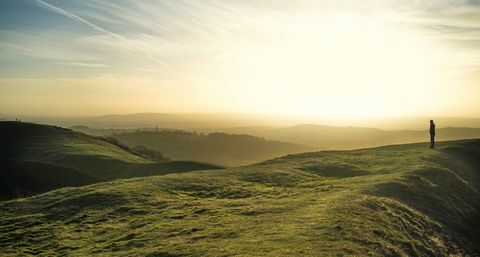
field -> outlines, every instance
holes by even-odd
[[[480,234],[480,140],[441,142],[436,150],[429,150],[426,143],[388,146],[377,148],[346,151],[330,151],[290,155],[253,165],[219,170],[196,171],[143,178],[122,179],[75,188],[64,188],[28,198],[8,201],[0,203],[0,247],[4,256],[34,255],[39,256],[65,255],[80,256],[325,256],[478,256],[480,249],[478,238]]]

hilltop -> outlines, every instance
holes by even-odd
[[[115,179],[133,177],[206,169],[217,169],[217,166],[193,162],[157,162],[134,152],[125,146],[104,138],[88,136],[82,133],[59,127],[29,123],[2,121],[0,125],[0,159],[2,166],[0,188],[0,199],[29,195],[65,186],[77,186]]]
[[[76,188],[65,188],[28,198],[0,203],[0,247],[6,257],[27,254],[39,256],[63,255],[118,256],[228,256],[232,255],[265,256],[476,256],[480,251],[478,239],[480,235],[480,139],[438,143],[438,150],[429,150],[426,143],[399,145],[349,151],[328,151],[291,155],[248,166],[211,171],[198,171],[145,178],[123,179]]]

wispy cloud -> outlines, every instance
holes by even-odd
[[[28,74],[32,77],[44,73],[57,79],[78,77],[85,78],[98,76],[106,72],[129,76],[128,83],[124,77],[104,78],[84,81],[77,86],[91,85],[91,93],[110,83],[113,93],[117,84],[131,85],[128,93],[155,98],[153,93],[144,94],[146,84],[159,96],[171,96],[172,102],[208,105],[216,99],[221,106],[243,105],[266,110],[280,108],[290,100],[294,109],[298,103],[291,99],[300,99],[314,109],[323,109],[316,103],[336,100],[335,85],[359,84],[363,80],[365,85],[381,85],[387,88],[401,84],[405,99],[412,96],[408,85],[418,92],[417,88],[435,87],[440,91],[443,84],[461,87],[457,80],[443,82],[443,74],[479,70],[480,48],[480,5],[475,0],[361,0],[292,1],[266,0],[219,1],[215,0],[157,0],[147,1],[113,0],[66,1],[54,0],[28,0],[29,6],[20,1],[11,1],[7,5],[0,0],[0,8],[16,6],[19,18],[10,18],[10,24],[0,24],[1,66],[9,68],[15,66],[16,71],[0,70],[1,74]],[[443,94],[448,97],[464,91],[455,89]],[[339,90],[339,103],[346,100]],[[441,72],[436,72],[436,64],[442,64]],[[465,84],[478,80],[464,79]],[[158,99],[154,99],[151,106],[159,103]],[[276,98],[281,104],[271,104]],[[438,81],[429,79],[439,75]],[[330,86],[327,91],[318,88]],[[477,71],[470,76],[479,77]],[[43,87],[51,82],[41,82]],[[111,97],[106,91],[104,98]],[[385,96],[393,94],[391,89]]]
[[[105,29],[74,14],[58,7],[41,0],[34,0],[39,6],[53,12],[67,17],[87,25],[97,31],[103,33],[116,39],[119,41],[118,43],[127,48],[134,51],[138,51],[142,53],[152,60],[164,66],[169,68],[173,68],[172,66],[165,62],[155,57],[152,53],[147,50],[138,47],[134,44],[132,44],[132,41],[118,34]]]
[[[5,56],[30,58],[58,62],[98,62],[102,57],[97,54],[91,48],[90,51],[81,51],[77,50],[82,46],[75,40],[75,33],[56,31],[41,31],[29,29],[27,30],[23,29],[21,30],[0,30],[0,47],[5,55]],[[69,44],[64,44],[65,38],[71,38]]]
[[[61,63],[58,63],[62,65],[73,66],[85,67],[94,68],[108,68],[111,66],[101,63],[91,63],[73,62],[65,62]]]
[[[283,36],[292,37],[283,25],[302,16],[309,15],[322,19],[327,14],[338,11],[357,12],[382,19],[394,29],[398,27],[413,27],[417,36],[436,40],[441,43],[462,45],[480,50],[480,45],[476,47],[480,32],[478,26],[480,7],[471,1],[455,0],[434,1],[422,0],[388,1],[380,0],[358,1],[353,0],[341,1],[326,1],[316,2],[300,0],[295,2],[266,0],[261,2],[251,1],[228,2],[179,0],[173,1],[97,1],[62,2],[62,6],[52,4],[45,0],[29,0],[40,7],[85,25],[98,33],[88,35],[75,30],[69,31],[61,27],[57,33],[64,33],[65,40],[69,40],[70,49],[64,49],[65,55],[71,54],[72,58],[69,62],[86,62],[81,58],[74,58],[75,54],[102,59],[101,62],[113,66],[121,60],[133,66],[145,67],[145,63],[150,61],[159,66],[152,69],[167,71],[179,77],[183,77],[190,72],[186,64],[193,62],[198,63],[214,62],[242,54],[248,46],[262,41],[267,43],[272,40],[282,40]],[[35,55],[55,56],[60,55],[63,47],[54,41],[60,41],[49,35],[53,31],[36,31],[53,40],[51,50],[41,37],[35,36],[35,42],[42,47],[30,48],[28,39],[10,44],[9,48]],[[277,39],[273,35],[281,35]],[[307,33],[317,33],[315,30]],[[74,36],[75,31],[80,35]]]
[[[50,4],[41,0],[35,0],[33,1],[39,5],[39,6],[48,10],[65,16],[85,24],[94,29],[100,32],[105,33],[111,36],[116,38],[123,39],[120,35],[113,33],[102,28],[78,16],[72,13],[60,8]]]

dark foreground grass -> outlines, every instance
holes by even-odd
[[[81,256],[404,256],[477,256],[480,251],[479,235],[480,223],[480,140],[441,143],[438,150],[428,150],[426,144],[401,145],[351,151],[331,151],[287,156],[256,165],[213,171],[198,171],[180,174],[120,180],[76,188],[65,188],[29,198],[0,203],[0,248],[3,256],[56,256],[60,255]]]

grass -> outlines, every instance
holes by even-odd
[[[429,150],[426,143],[382,147],[349,151],[332,151],[291,155],[250,166],[211,171],[198,171],[160,176],[119,180],[75,188],[65,188],[28,198],[0,203],[0,247],[4,256],[50,256],[54,255],[87,256],[320,256],[479,256],[480,215],[480,140],[441,142],[436,150]]]
[[[0,199],[8,199],[20,196],[26,196],[66,186],[77,186],[115,179],[166,174],[168,173],[207,169],[218,169],[219,167],[213,165],[188,161],[178,162],[157,162],[136,154],[127,147],[102,138],[97,138],[67,129],[51,126],[28,123],[1,121],[0,126],[0,160],[2,164],[0,187]]]

